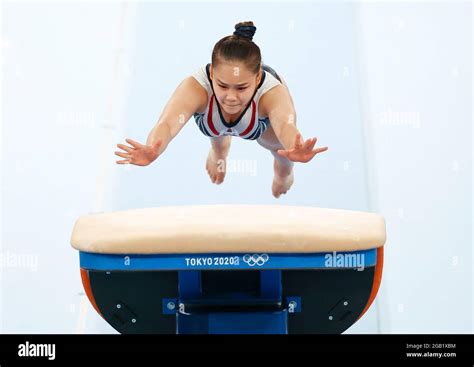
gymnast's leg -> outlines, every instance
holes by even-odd
[[[286,158],[278,155],[277,150],[284,148],[276,136],[270,124],[262,135],[257,141],[259,144],[271,152],[274,158],[274,177],[272,185],[272,194],[278,199],[282,194],[286,194],[292,185],[294,180],[293,169],[294,163]]]
[[[228,153],[230,148],[232,136],[227,136],[213,137],[210,138],[211,142],[211,148],[208,155],[206,163],[206,169],[209,175],[212,182],[216,184],[221,184],[224,179],[226,171],[226,161]]]

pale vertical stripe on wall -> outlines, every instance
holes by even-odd
[[[373,143],[373,131],[374,125],[370,111],[370,103],[368,89],[367,61],[367,56],[364,45],[363,6],[371,6],[368,4],[364,5],[357,2],[354,6],[354,20],[355,60],[357,71],[354,73],[358,79],[356,83],[358,88],[359,106],[361,122],[362,146],[364,153],[366,184],[367,210],[373,212],[380,212],[378,198],[375,151]],[[371,307],[375,307],[376,311],[377,325],[377,332],[382,333],[381,318],[381,314],[383,306],[386,302],[383,287],[381,287],[377,295],[376,299]]]
[[[112,181],[110,176],[112,175],[110,161],[114,158],[112,149],[114,149],[115,133],[118,128],[118,121],[120,121],[120,109],[122,105],[123,84],[119,73],[124,58],[123,54],[125,49],[124,40],[128,36],[127,32],[132,31],[126,27],[131,25],[129,21],[131,11],[133,11],[135,4],[122,3],[118,22],[117,31],[116,47],[114,51],[113,57],[112,78],[110,90],[106,103],[106,117],[101,130],[102,133],[98,155],[99,167],[96,183],[96,193],[93,212],[100,212],[104,211],[104,203],[106,191],[111,189],[109,186]],[[87,306],[89,302],[83,294],[80,298],[80,305],[76,329],[76,334],[84,334],[86,326],[87,310],[91,310],[91,305]]]

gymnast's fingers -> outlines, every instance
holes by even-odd
[[[131,155],[126,153],[116,151],[115,154],[116,155],[120,157],[130,159],[131,157]]]
[[[295,138],[295,147],[293,148],[297,149],[301,149],[302,147],[302,141],[301,141],[302,139],[301,134],[297,133],[296,137]]]
[[[116,161],[117,164],[130,164],[130,161],[127,159],[125,160]]]
[[[135,148],[127,146],[123,144],[117,144],[117,147],[124,150],[125,151],[130,153],[131,152],[134,150],[135,150]]]
[[[328,150],[328,149],[327,145],[326,147],[318,148],[313,151],[313,153],[314,151],[316,155],[317,154],[325,151]]]
[[[143,145],[131,139],[126,139],[127,142],[135,148],[141,148],[142,146]]]
[[[317,139],[315,138],[311,138],[307,140],[304,145],[304,149],[308,150],[312,150],[312,148],[313,148],[315,144]]]

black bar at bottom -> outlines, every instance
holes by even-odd
[[[380,366],[381,362],[390,361],[399,362],[403,365],[456,366],[472,366],[474,359],[473,347],[474,335],[419,335],[415,334],[403,335],[272,335],[265,336],[245,335],[240,336],[230,335],[168,335],[164,336],[128,335],[0,335],[0,366],[5,367],[50,365],[65,366],[70,362],[93,365],[103,361],[108,365],[123,365],[130,363],[134,365],[143,360],[159,361],[163,353],[171,352],[181,360],[188,355],[195,357],[200,352],[212,355],[222,352],[232,353],[227,358],[243,353],[265,349],[266,353],[261,354],[261,358],[279,357],[284,352],[310,353],[313,361],[326,361],[333,366],[349,363]],[[34,345],[43,345],[42,351],[47,351],[46,346],[54,346],[55,353],[53,361],[46,356],[19,356],[19,348],[27,343],[30,347]],[[252,360],[258,359],[260,354],[256,353]],[[293,358],[299,358],[302,354],[294,354]]]

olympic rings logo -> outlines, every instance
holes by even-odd
[[[269,259],[269,256],[266,254],[260,254],[262,255],[257,254],[249,255],[251,254],[247,254],[243,256],[243,261],[246,263],[251,267],[256,266],[254,265],[260,266],[264,265]]]

